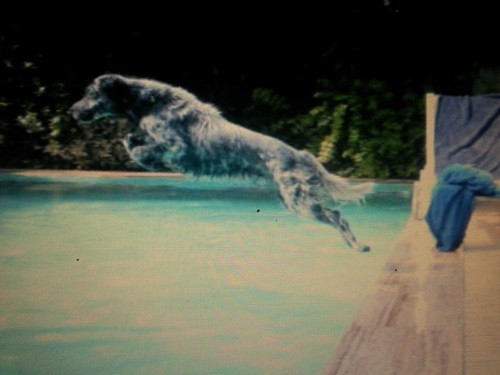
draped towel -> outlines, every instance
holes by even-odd
[[[493,175],[479,169],[459,164],[454,164],[443,169],[438,175],[438,179],[433,191],[431,203],[425,218],[428,225],[437,242],[436,248],[440,251],[452,251],[459,247],[463,240],[471,216],[474,208],[476,196],[500,197],[500,189],[494,183]]]

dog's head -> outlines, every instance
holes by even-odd
[[[113,74],[108,74],[97,77],[87,88],[84,97],[73,105],[69,111],[78,122],[84,124],[91,124],[103,119],[112,118],[120,118],[127,117],[127,110],[131,103],[130,102],[132,98],[131,94],[130,85],[125,77]]]

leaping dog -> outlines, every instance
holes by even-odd
[[[216,108],[203,102],[184,89],[153,80],[132,78],[113,74],[107,74],[98,77],[89,85],[83,98],[71,107],[70,112],[79,123],[90,124],[106,118],[127,118],[138,129],[122,141],[131,158],[147,170],[173,170],[195,176],[221,176],[234,177],[241,176],[265,178],[275,182],[283,202],[289,210],[303,216],[311,217],[337,228],[348,245],[360,251],[369,251],[369,246],[358,243],[347,222],[337,210],[324,206],[324,200],[331,199],[340,202],[359,202],[373,189],[373,183],[351,185],[343,178],[329,173],[313,155],[306,151],[300,151],[277,139],[242,127],[226,120]]]

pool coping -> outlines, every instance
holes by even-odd
[[[134,171],[112,170],[107,171],[103,170],[91,170],[59,169],[33,169],[11,168],[0,168],[0,174],[11,174],[24,176],[41,177],[48,176],[55,177],[59,176],[82,177],[125,178],[131,178],[135,177],[140,178],[148,177],[153,178],[173,178],[177,179],[182,178],[186,178],[186,175],[178,172],[163,172],[141,171]],[[382,179],[360,178],[345,178],[348,180],[355,183],[370,182],[392,184],[413,184],[416,180],[396,179]]]
[[[112,170],[108,171],[96,170],[74,170],[52,169],[0,169],[0,174],[11,174],[30,177],[75,177],[106,178],[129,178],[133,177],[142,178],[168,178],[181,179],[186,177],[183,174],[174,172],[160,172],[138,171],[118,171]]]
[[[436,250],[434,240],[425,222],[412,217],[408,221],[389,259],[324,370],[325,374],[446,374],[499,373],[500,361],[496,355],[496,345],[488,345],[500,339],[500,300],[490,297],[500,292],[498,269],[500,265],[500,210],[491,207],[491,202],[479,201],[468,228],[463,245],[455,252],[442,253]]]

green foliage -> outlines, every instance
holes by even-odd
[[[319,147],[318,156],[319,161],[325,164],[333,162],[333,160],[341,156],[334,151],[340,148],[338,144],[346,130],[344,121],[347,105],[343,104],[338,104],[333,110],[330,115],[325,104],[312,110],[309,114],[319,116],[318,126],[324,127],[331,123],[331,133],[324,137]]]
[[[382,81],[372,80],[368,81],[354,80],[350,86],[341,90],[334,87],[331,82],[324,80],[319,82],[321,89],[313,96],[321,102],[306,114],[278,123],[278,131],[285,131],[285,124],[292,133],[298,131],[307,136],[308,142],[305,146],[317,155],[319,159],[329,169],[343,175],[355,177],[390,178],[415,178],[421,168],[423,153],[424,132],[423,125],[423,99],[418,95],[407,93],[397,97]]]
[[[408,89],[404,92],[396,92],[383,81],[340,78],[336,81],[320,80],[310,105],[298,105],[274,88],[255,88],[250,96],[251,103],[244,110],[234,110],[234,121],[255,130],[278,138],[297,148],[311,150],[330,171],[342,175],[356,177],[389,178],[415,178],[422,166],[424,137],[423,97]],[[120,140],[128,132],[129,124],[123,121],[106,121],[93,127],[79,127],[67,113],[67,109],[79,96],[86,82],[53,80],[45,72],[42,64],[13,41],[0,36],[0,50],[4,52],[0,59],[0,167],[30,167],[93,169],[138,169],[127,156]]]
[[[285,111],[290,109],[290,106],[286,98],[273,90],[269,88],[256,88],[252,94],[252,99],[255,104],[260,105],[264,107],[268,107],[272,111]]]
[[[5,53],[0,58],[0,168],[49,168],[78,169],[139,169],[130,161],[119,139],[127,132],[128,124],[122,121],[108,121],[99,125],[86,128],[78,126],[66,111],[77,97],[71,96],[70,87],[67,83],[54,81],[49,78],[39,64],[25,59],[26,53],[22,51],[19,45],[1,36],[0,49]]]

